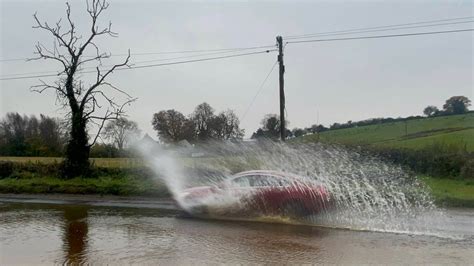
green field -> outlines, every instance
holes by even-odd
[[[464,149],[469,152],[474,152],[474,113],[467,114],[418,119],[366,126],[335,130],[331,130],[320,133],[319,140],[323,142],[357,145],[388,148],[405,148],[417,150],[426,148],[430,146],[441,145],[456,149]],[[318,136],[315,134],[305,136],[295,140],[305,142],[313,142],[318,140]]]

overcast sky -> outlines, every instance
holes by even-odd
[[[454,95],[465,95],[474,101],[473,76],[473,33],[469,32],[411,37],[298,44],[288,44],[285,48],[285,83],[287,111],[290,128],[309,126],[316,123],[319,112],[319,122],[327,126],[335,122],[355,121],[375,117],[394,117],[420,114],[426,105],[436,105],[440,107],[447,98]],[[441,1],[250,1],[243,2],[225,1],[175,2],[174,1],[111,1],[110,7],[100,19],[103,26],[112,21],[114,31],[119,33],[119,38],[101,38],[98,43],[104,51],[121,54],[130,49],[132,53],[138,53],[243,47],[275,44],[275,36],[304,34],[462,17],[473,16],[474,2],[469,0]],[[156,137],[151,125],[152,114],[164,109],[176,109],[185,114],[191,113],[196,105],[207,101],[217,112],[230,108],[238,114],[248,137],[257,129],[264,114],[278,113],[278,72],[276,68],[244,119],[242,116],[276,59],[276,53],[272,53],[195,63],[115,72],[109,81],[138,99],[128,110],[130,119],[137,121],[142,131]],[[0,1],[1,45],[0,59],[33,57],[34,45],[39,41],[47,45],[52,45],[52,39],[46,32],[30,28],[34,23],[32,14],[36,12],[40,18],[51,23],[65,15],[65,1]],[[0,117],[9,112],[62,116],[63,112],[58,110],[52,93],[39,94],[30,92],[30,86],[39,83],[38,78],[8,81],[0,81]],[[55,71],[59,66],[49,62],[0,61],[0,75],[4,77],[10,74]],[[84,1],[71,1],[73,17],[80,31],[87,33],[89,22]],[[472,23],[455,25],[361,34],[370,35],[472,28]],[[184,55],[132,55],[132,63]],[[105,65],[115,63],[124,58],[113,56]],[[43,78],[48,82],[54,78]]]

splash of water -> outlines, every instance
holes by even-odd
[[[164,182],[169,190],[175,198],[180,194],[184,187],[187,179],[183,172],[183,167],[178,163],[179,161],[176,153],[171,150],[166,150],[153,141],[151,140],[146,140],[136,145],[134,149],[144,160],[151,169],[161,181]]]
[[[428,190],[415,176],[409,174],[399,166],[387,163],[375,157],[348,150],[340,147],[317,144],[288,144],[269,142],[245,143],[208,143],[191,149],[179,150],[154,148],[150,145],[145,145],[139,149],[156,173],[167,185],[182,209],[191,210],[193,205],[183,200],[183,191],[189,187],[214,186],[237,172],[261,169],[293,173],[302,178],[301,182],[305,184],[317,183],[322,185],[329,191],[336,208],[302,219],[292,219],[291,222],[306,223],[332,227],[366,230],[430,234],[429,223],[442,220],[444,213],[436,208]],[[232,193],[222,194],[218,196],[207,197],[197,204],[206,206],[211,209],[229,210],[242,207],[243,198]],[[252,219],[260,220],[269,218],[253,216]],[[278,221],[289,222],[287,218],[283,217]],[[278,219],[278,215],[273,215],[272,220]],[[200,155],[197,159],[189,154]],[[220,214],[225,217],[229,217],[225,212]],[[236,216],[232,218],[244,218]]]

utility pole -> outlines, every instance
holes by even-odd
[[[285,127],[285,114],[284,116],[285,109],[285,105],[284,84],[284,78],[285,68],[283,58],[283,40],[281,36],[277,36],[276,39],[279,50],[278,58],[279,66],[279,83],[280,105],[280,136],[282,141],[285,141],[285,136],[286,132]]]

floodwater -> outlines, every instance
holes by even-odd
[[[29,264],[155,264],[257,264],[299,264],[318,263],[335,264],[472,264],[474,260],[474,210],[466,209],[446,210],[451,232],[440,229],[440,235],[402,234],[365,231],[358,231],[271,223],[219,221],[179,218],[175,211],[169,210],[71,205],[64,205],[0,202],[0,265]]]

